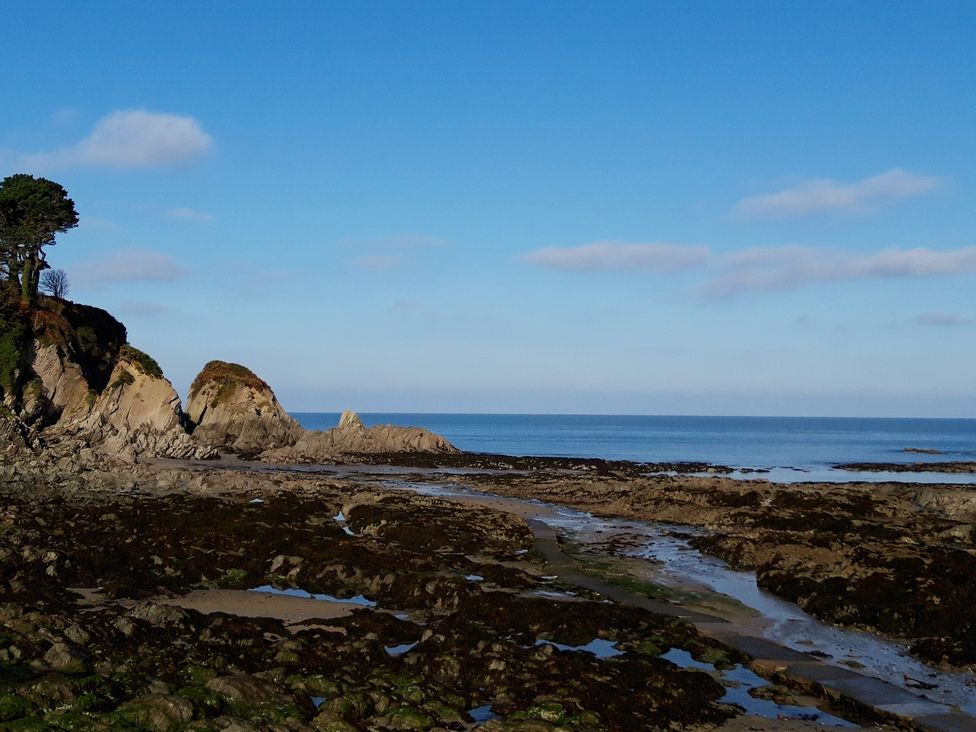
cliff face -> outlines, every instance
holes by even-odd
[[[299,424],[283,409],[269,386],[246,367],[221,361],[210,361],[192,383],[188,399],[187,412],[194,440],[200,444],[233,452],[251,454],[293,444],[298,440],[303,431]]]
[[[139,457],[164,457],[195,458],[213,456],[213,451],[193,443],[186,432],[179,397],[154,360],[126,343],[126,328],[104,310],[55,299],[43,299],[31,318],[26,338],[21,339],[18,372],[4,393],[4,405],[9,411],[3,431],[9,431],[24,448],[73,442],[78,447],[129,460]]]
[[[126,459],[139,457],[204,458],[215,456],[213,450],[194,442],[186,431],[179,397],[156,363],[149,357],[130,346],[123,346],[106,387],[96,397],[87,396],[84,407],[75,400],[70,401],[58,422],[48,433],[52,439],[67,437],[81,439],[107,453]],[[69,390],[72,395],[80,391],[80,385],[72,385]]]

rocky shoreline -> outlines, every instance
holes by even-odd
[[[524,521],[512,514],[322,476],[229,470],[94,466],[70,475],[41,463],[7,465],[0,477],[0,729],[284,730],[427,729],[544,730],[573,729],[709,729],[733,723],[742,710],[719,702],[726,690],[709,674],[681,668],[660,656],[675,647],[719,668],[747,659],[680,620],[609,603],[548,576]],[[206,592],[239,593],[262,587],[292,588],[322,598],[322,617],[290,618],[272,610],[261,617],[184,609],[179,598]],[[605,657],[573,650],[596,641],[613,650]],[[790,689],[771,686],[782,699],[794,698]]]

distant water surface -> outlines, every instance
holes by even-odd
[[[786,473],[797,472],[806,479],[849,479],[851,474],[827,470],[831,464],[853,462],[926,462],[956,460],[976,460],[976,419],[939,419],[641,416],[453,414],[392,414],[374,413],[360,415],[366,425],[387,424],[422,426],[444,436],[465,451],[506,454],[604,458],[656,462],[698,461],[739,468],[776,469],[777,479],[789,479]],[[307,429],[328,429],[337,425],[339,413],[294,413],[295,418]],[[937,477],[948,482],[976,482],[976,477],[946,474]],[[901,474],[900,480],[926,480],[930,474]],[[938,450],[941,454],[908,453],[904,448]]]

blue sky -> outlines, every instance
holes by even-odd
[[[244,362],[270,382],[291,410],[434,411],[970,416],[976,413],[976,44],[976,5],[970,2],[627,3],[564,2],[196,3],[138,4],[21,3],[5,10],[0,46],[6,70],[0,131],[0,173],[30,172],[62,182],[76,201],[83,225],[61,237],[48,259],[70,273],[72,299],[105,307],[127,323],[131,342],[154,355],[181,393],[211,357]]]

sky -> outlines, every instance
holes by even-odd
[[[482,412],[975,417],[976,409],[976,4],[970,2],[447,2],[135,3],[16,3],[5,9],[1,33],[0,175],[25,172],[59,181],[75,201],[82,225],[58,238],[47,259],[69,273],[71,299],[105,308],[126,323],[131,343],[154,356],[182,395],[210,358],[245,363],[269,383],[290,411]]]

